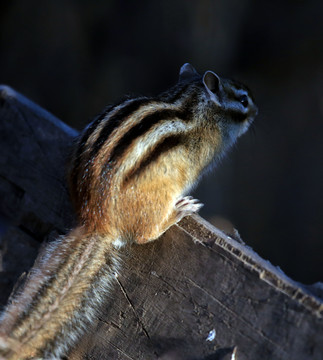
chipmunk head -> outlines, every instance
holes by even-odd
[[[207,121],[214,120],[222,136],[224,147],[228,147],[233,144],[238,137],[247,131],[250,125],[253,121],[258,111],[250,91],[246,86],[236,81],[221,78],[212,71],[207,71],[201,76],[194,68],[191,64],[187,63],[181,67],[179,77],[179,83],[189,83],[200,84],[202,91],[199,101],[201,112]]]

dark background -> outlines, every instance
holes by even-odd
[[[230,220],[239,231],[244,241],[266,259],[279,266],[290,276],[305,283],[323,281],[323,169],[323,4],[322,0],[290,1],[229,0],[169,1],[146,0],[142,1],[59,1],[1,1],[0,8],[0,82],[11,86],[39,104],[73,127],[80,129],[106,105],[129,93],[151,95],[166,89],[177,81],[179,66],[189,61],[201,72],[212,70],[223,76],[235,78],[245,83],[252,89],[260,110],[252,131],[245,135],[213,174],[204,179],[194,195],[206,204],[201,215],[218,223],[221,218]]]

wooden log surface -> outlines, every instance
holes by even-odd
[[[122,250],[123,267],[121,272],[115,279],[115,285],[99,316],[69,355],[69,359],[249,359],[284,359],[288,360],[323,359],[323,305],[321,285],[306,287],[290,279],[278,269],[262,259],[248,247],[216,229],[197,215],[184,219],[156,241],[145,245],[134,245]],[[77,133],[59,120],[9,87],[0,86],[0,246],[0,301],[3,306],[21,273],[29,270],[42,244],[65,232],[72,227],[75,221],[66,190],[65,172],[68,156],[73,140]]]

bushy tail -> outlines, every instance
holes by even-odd
[[[114,239],[96,234],[86,234],[83,228],[79,227],[49,245],[36,261],[24,285],[7,306],[0,319],[0,359],[21,360],[34,357],[59,358],[66,353],[93,320],[97,311],[109,292],[120,262],[117,250],[112,243]]]

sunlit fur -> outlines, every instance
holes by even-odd
[[[7,307],[2,316],[0,331],[0,353],[4,359],[27,359],[32,357],[59,358],[66,353],[93,320],[100,305],[106,297],[119,266],[118,249],[126,242],[144,243],[155,239],[188,213],[179,210],[176,204],[197,182],[203,172],[221,157],[224,153],[247,128],[253,120],[257,111],[249,92],[244,86],[229,80],[223,80],[210,71],[201,77],[190,65],[186,64],[181,68],[179,84],[155,98],[138,98],[128,99],[108,108],[89,125],[76,141],[69,172],[70,193],[79,219],[79,226],[49,246],[30,274],[25,285]]]

